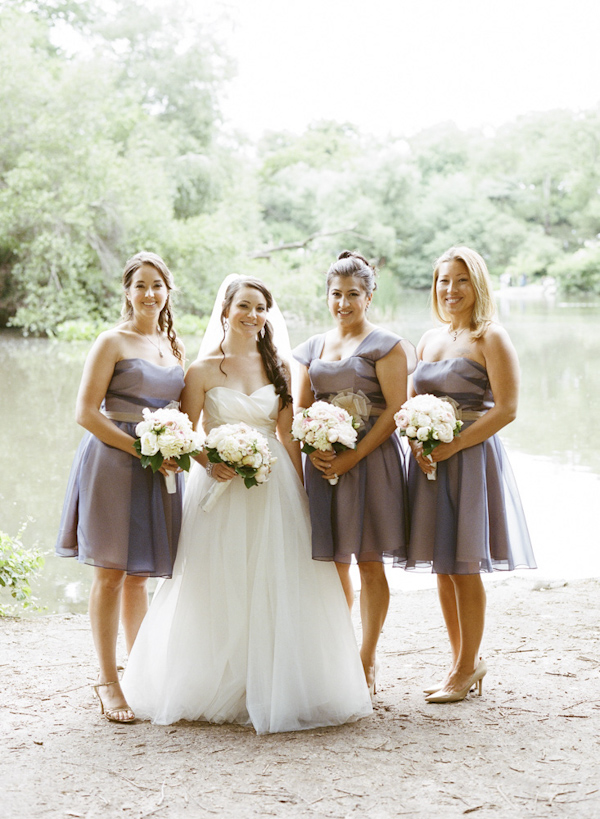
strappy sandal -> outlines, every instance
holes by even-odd
[[[101,714],[104,715],[107,720],[119,723],[132,723],[136,718],[134,713],[128,706],[106,710],[98,689],[103,686],[119,685],[118,681],[113,681],[111,682],[105,682],[92,685],[92,690],[100,702]],[[122,717],[116,716],[119,714],[125,714],[128,716]]]

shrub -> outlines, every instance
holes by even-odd
[[[21,609],[41,610],[32,594],[30,583],[30,578],[40,570],[44,562],[44,558],[34,543],[33,548],[26,549],[21,541],[27,524],[23,524],[14,538],[0,530],[0,586],[17,602],[9,603],[0,603],[0,616],[14,616]]]

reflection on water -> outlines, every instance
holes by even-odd
[[[537,574],[546,577],[599,576],[600,563],[592,511],[597,503],[600,471],[600,429],[593,408],[600,405],[600,303],[570,303],[516,298],[512,295],[499,301],[499,313],[514,342],[521,360],[522,386],[518,420],[502,432],[519,482],[540,569]],[[25,537],[28,543],[36,541],[51,554],[59,522],[62,502],[73,454],[83,432],[74,421],[75,397],[88,344],[26,339],[7,332],[0,334],[0,443],[4,457],[4,468],[0,474],[1,529],[14,535],[25,518],[33,518]],[[71,560],[49,556],[37,592],[50,611],[85,611],[91,571]],[[431,326],[426,293],[394,294],[388,287],[384,295],[385,306],[373,319],[417,342],[423,332]],[[392,585],[409,589],[432,583],[433,578],[391,571]],[[328,326],[325,314],[321,325],[308,328],[293,326],[290,331],[293,345]],[[199,342],[191,339],[187,351],[193,359]]]

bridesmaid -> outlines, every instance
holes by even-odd
[[[419,362],[413,376],[413,394],[428,393],[455,400],[464,426],[452,443],[437,445],[431,456],[437,467],[437,480],[429,481],[425,475],[435,468],[423,454],[421,444],[411,442],[412,456],[409,468],[409,488],[411,532],[406,568],[428,566],[437,574],[438,594],[450,642],[452,661],[444,680],[426,690],[428,702],[448,702],[462,700],[476,683],[480,694],[487,667],[479,655],[484,626],[486,598],[480,572],[536,567],[519,495],[505,451],[496,433],[516,417],[519,381],[519,368],[516,353],[506,331],[495,322],[492,284],[483,257],[467,247],[452,247],[436,261],[432,289],[433,316],[444,325],[426,332],[418,346]]]
[[[367,314],[376,286],[375,271],[363,256],[344,250],[328,270],[326,281],[328,306],[336,327],[328,332],[312,337],[293,352],[300,365],[299,405],[307,409],[316,399],[339,402],[355,416],[360,416],[362,425],[356,450],[333,453],[313,452],[306,460],[306,485],[309,496],[313,538],[313,559],[335,561],[349,606],[353,603],[354,593],[349,570],[353,559],[357,561],[361,580],[360,606],[362,625],[361,659],[370,692],[376,693],[376,648],[389,606],[389,590],[383,563],[385,557],[405,558],[406,550],[403,462],[393,417],[407,397],[407,374],[414,369],[416,359],[413,344],[369,322]],[[339,483],[332,487],[327,480],[339,476]]]
[[[178,401],[184,384],[183,370],[184,350],[173,329],[170,293],[174,286],[172,275],[162,259],[154,253],[140,252],[126,263],[122,281],[124,296],[121,324],[100,334],[87,357],[77,398],[76,421],[88,431],[79,447],[71,470],[56,548],[58,556],[73,557],[94,567],[89,604],[91,627],[100,670],[97,684],[93,688],[105,718],[117,722],[131,722],[135,717],[124,698],[117,673],[116,646],[120,613],[129,653],[148,607],[147,577],[171,577],[180,528],[183,482],[178,475],[178,492],[167,494],[162,476],[142,467],[133,446],[136,425],[142,418],[143,407],[155,409]],[[161,472],[177,468],[174,463],[164,462]]]

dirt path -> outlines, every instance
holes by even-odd
[[[5,819],[39,817],[242,817],[383,817],[412,816],[431,818],[472,815],[479,817],[600,817],[600,580],[590,580],[543,588],[540,582],[509,576],[488,585],[489,612],[484,651],[489,667],[482,698],[471,696],[463,703],[438,706],[424,703],[421,687],[440,676],[446,661],[444,632],[434,590],[394,594],[382,642],[381,688],[374,716],[355,724],[336,728],[258,737],[248,728],[184,723],[162,728],[145,723],[117,727],[101,718],[89,692],[96,665],[85,615],[39,617],[27,620],[0,620],[0,664],[2,687],[0,782],[0,815]]]

